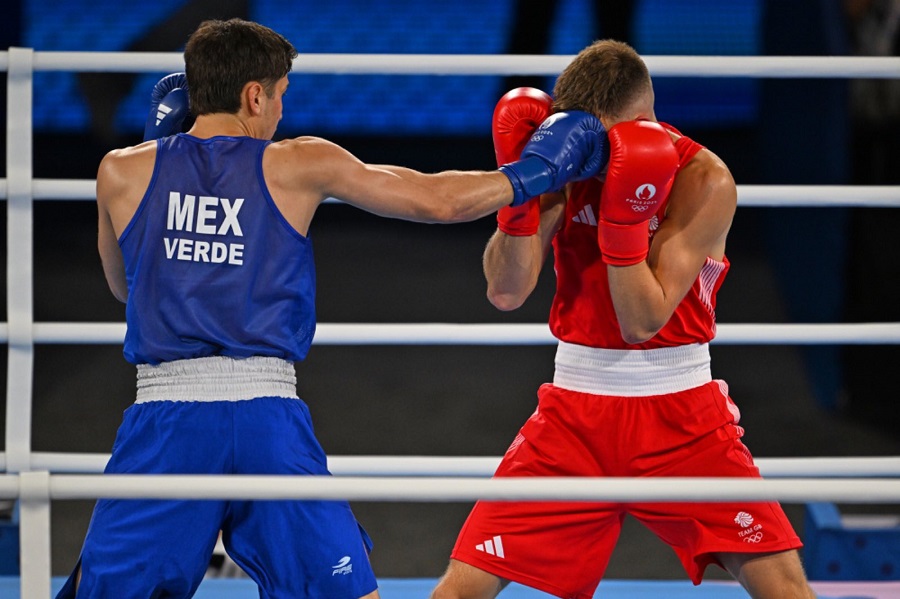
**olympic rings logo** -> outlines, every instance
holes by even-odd
[[[762,540],[763,536],[764,536],[762,532],[758,532],[754,534],[744,538],[743,537],[743,541],[749,543],[758,543]]]

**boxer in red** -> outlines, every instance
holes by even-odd
[[[490,302],[503,311],[517,308],[530,296],[552,245],[557,285],[548,323],[558,342],[554,380],[538,389],[538,406],[509,447],[494,476],[677,477],[757,477],[761,476],[741,438],[740,415],[724,381],[712,379],[708,344],[716,334],[715,297],[729,268],[724,246],[736,207],[736,186],[726,165],[713,153],[655,118],[652,82],[644,62],[628,44],[603,39],[584,49],[559,76],[554,89],[555,101],[541,91],[522,87],[503,96],[495,110],[493,135],[498,162],[513,161],[534,129],[551,113],[577,109],[596,115],[608,132],[609,160],[605,175],[568,184],[564,189],[498,212],[498,228],[485,249],[484,264]],[[802,545],[778,503],[701,503],[477,502],[458,538],[448,570],[433,592],[433,599],[495,597],[510,580],[567,599],[590,599],[600,583],[627,513],[644,524],[674,549],[692,581],[698,585],[708,564],[725,568],[756,599],[813,598],[796,550]]]

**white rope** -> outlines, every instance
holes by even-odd
[[[900,207],[900,186],[861,186],[839,185],[737,185],[739,207],[761,207],[766,206],[779,207]]]
[[[550,332],[547,324],[466,324],[444,323],[319,323],[313,343],[319,345],[551,345],[557,342]],[[718,324],[716,337],[711,343],[718,345],[770,345],[781,344],[810,345],[831,344],[835,345],[900,344],[900,323],[865,323],[845,324],[823,323],[799,324],[735,324]],[[33,336],[35,343],[52,344],[122,344],[127,326],[123,323],[34,322]],[[8,342],[8,324],[0,321],[0,343]]]
[[[744,207],[772,206],[777,207],[793,206],[802,207],[900,207],[900,186],[799,185],[738,185],[738,205]],[[52,179],[33,179],[33,199],[58,201],[71,200],[95,200],[96,180]],[[6,199],[6,180],[0,177],[0,199]],[[329,199],[329,204],[338,200]]]
[[[328,461],[329,470],[336,476],[443,476],[492,477],[502,457],[480,456],[455,457],[451,456],[329,456]],[[754,461],[765,478],[811,477],[900,477],[900,457],[808,457],[804,458],[758,458]]]
[[[438,476],[469,477],[491,477],[502,459],[496,456],[399,456],[376,455],[372,456],[328,456],[328,468],[335,476],[406,476],[429,477]],[[765,478],[804,477],[900,477],[900,457],[820,457],[758,458],[754,461]],[[101,473],[109,460],[109,454],[32,452],[31,468],[56,473]],[[0,473],[4,470],[5,453],[0,452]]]
[[[81,500],[99,498],[280,500],[343,499],[352,501],[449,502],[473,501],[479,499],[506,501],[540,500],[551,501],[674,502],[775,501],[794,503],[814,501],[831,501],[843,503],[900,503],[900,479],[795,479],[669,478],[573,478],[561,477],[484,479],[455,477],[418,478],[400,477],[368,478],[363,477],[211,475],[50,475],[49,492],[50,500]],[[18,475],[4,475],[0,480],[0,497],[13,498],[19,493]]]
[[[809,324],[723,324],[718,326],[716,338],[711,343],[720,345],[739,344],[743,345],[810,344],[900,344],[900,323],[879,323],[829,324],[811,323]]]
[[[293,64],[293,73],[322,74],[528,75],[558,75],[572,59],[574,55],[486,55],[454,54],[343,54],[320,53],[298,55]],[[891,57],[779,56],[650,56],[643,57],[652,75],[658,77],[849,78],[897,78],[900,71],[900,58]],[[35,51],[35,71],[114,72],[169,72],[184,70],[183,55],[176,52],[75,52]],[[0,52],[0,68],[7,70],[8,52]]]

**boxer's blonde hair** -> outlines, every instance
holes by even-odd
[[[591,113],[599,117],[617,117],[641,94],[652,88],[649,72],[643,60],[630,45],[614,40],[600,40],[583,49],[561,73],[554,86],[554,111],[564,111],[579,110]]]

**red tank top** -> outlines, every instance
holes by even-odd
[[[557,287],[550,314],[550,329],[556,338],[571,343],[605,349],[650,349],[708,342],[716,335],[715,315],[716,295],[730,266],[726,257],[721,262],[708,258],[691,288],[670,319],[654,337],[641,344],[626,344],[622,338],[609,289],[606,266],[601,259],[598,241],[597,216],[602,184],[597,178],[573,184],[566,206],[564,221],[553,242]],[[675,144],[682,168],[704,147],[682,135]],[[660,206],[650,223],[650,238],[665,217],[667,199]],[[660,124],[677,134],[681,134],[670,125]]]

